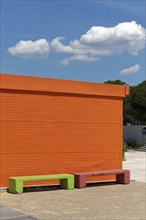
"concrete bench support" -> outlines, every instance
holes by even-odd
[[[87,172],[78,173],[74,173],[75,177],[75,187],[78,188],[84,188],[86,185],[86,179],[87,177],[96,176],[113,175],[113,174],[116,175],[116,182],[122,184],[129,184],[130,182],[130,172],[131,171],[122,169],[119,169],[115,170],[111,170],[103,171]]]
[[[59,179],[60,181],[60,188],[66,189],[71,190],[69,189],[74,189],[74,175],[68,174],[53,174],[49,175],[44,175],[28,176],[14,177],[10,177],[9,180],[9,192],[12,193],[23,193],[23,183],[26,181],[48,180],[52,180]]]

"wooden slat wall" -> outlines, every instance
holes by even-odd
[[[95,96],[54,93],[49,93],[25,91],[15,91],[16,90],[3,90],[1,94],[1,125],[2,129],[1,140],[1,186],[8,186],[8,177],[13,176],[59,173],[71,173],[85,171],[112,169],[118,169],[122,167],[122,156],[121,152],[122,146],[122,97],[113,97]]]

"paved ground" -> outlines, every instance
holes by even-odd
[[[127,185],[124,185],[112,183],[103,183],[89,184],[87,188],[82,189],[68,190],[62,190],[57,187],[47,187],[40,190],[36,192],[34,188],[30,190],[25,193],[17,195],[8,193],[3,191],[1,193],[1,220],[38,220],[36,219],[43,220],[103,220],[145,220],[146,218],[145,205],[146,207],[146,199],[145,195],[146,191],[146,184],[144,183],[145,179],[143,179],[144,157],[145,153],[141,152],[127,152],[126,155],[127,160],[124,163],[124,168],[130,168],[132,172],[132,179],[136,180]]]
[[[126,152],[126,161],[123,162],[123,168],[128,169],[130,170],[131,174],[131,179],[134,180],[138,181],[139,182],[145,182],[146,184],[146,152],[130,151],[128,152]]]

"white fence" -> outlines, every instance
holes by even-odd
[[[129,126],[123,126],[123,138],[124,140],[129,139],[135,140],[137,143],[138,144],[142,144],[146,143],[146,134],[143,134],[142,131],[143,128],[146,127],[146,126],[135,126],[131,125]]]

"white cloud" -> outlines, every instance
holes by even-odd
[[[80,54],[82,55],[78,54],[80,55],[76,54],[74,55],[73,55],[68,58],[66,58],[60,62],[64,65],[68,65],[70,61],[76,60],[81,61],[87,61],[85,62],[96,61],[97,59],[97,58],[93,56],[84,55]]]
[[[120,71],[120,75],[127,75],[135,73],[139,71],[141,67],[137,64],[135,65],[125,69],[123,69]]]
[[[92,61],[98,60],[101,57],[107,56],[111,56],[116,54],[120,54],[124,52],[126,52],[130,54],[131,55],[138,55],[139,51],[143,49],[145,46],[145,41],[146,31],[142,26],[138,24],[134,21],[130,22],[128,22],[120,23],[113,27],[94,26],[89,29],[86,33],[81,36],[79,40],[74,40],[70,41],[68,45],[66,43],[66,45],[62,43],[63,37],[58,37],[52,40],[51,44],[50,42],[50,47],[52,51],[60,53],[65,53],[72,54],[72,56],[67,58],[61,62],[64,64],[68,63],[72,60]],[[82,54],[82,59],[80,59],[80,58]],[[89,56],[89,60],[86,58]],[[94,59],[90,59],[91,57]],[[77,55],[79,56],[74,56]]]
[[[112,27],[94,26],[92,27],[84,34],[78,39],[74,39],[67,44],[63,43],[64,37],[57,37],[52,40],[50,44],[46,39],[42,39],[35,41],[21,41],[14,46],[9,48],[8,51],[11,55],[17,56],[25,58],[41,57],[46,56],[49,52],[64,53],[70,55],[60,62],[65,65],[70,63],[71,61],[75,60],[89,62],[94,61],[98,61],[102,57],[115,55],[120,54],[126,52],[133,56],[138,54],[145,46],[146,41],[146,30],[142,26],[138,24],[134,21],[130,22],[119,23],[118,25]]]
[[[41,39],[34,41],[28,40],[26,41],[22,40],[15,45],[14,47],[10,47],[8,50],[8,51],[11,55],[20,57],[25,58],[29,58],[44,57],[48,55],[49,51],[49,42],[45,39]]]

